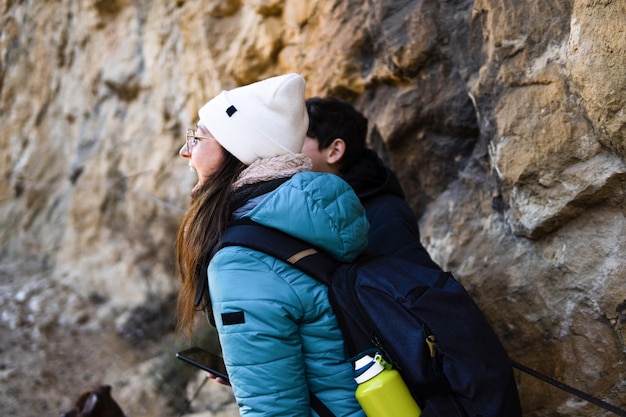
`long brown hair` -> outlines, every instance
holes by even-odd
[[[182,281],[182,287],[177,299],[178,323],[178,328],[191,337],[193,329],[195,313],[207,307],[209,302],[207,294],[203,296],[204,304],[197,308],[195,304],[197,291],[202,279],[206,280],[206,269],[208,265],[208,257],[212,247],[219,239],[225,228],[229,218],[229,201],[233,184],[246,166],[227,151],[223,149],[225,159],[218,171],[205,181],[201,187],[193,192],[190,207],[184,216],[178,231],[176,247],[178,268]]]

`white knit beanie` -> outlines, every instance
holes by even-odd
[[[198,112],[200,121],[224,148],[242,162],[249,165],[257,159],[292,153],[300,153],[308,127],[308,116],[305,105],[305,81],[299,74],[286,74],[257,82],[227,91],[223,91],[203,106]]]

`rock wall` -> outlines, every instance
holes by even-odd
[[[3,1],[0,40],[0,160],[0,273],[11,280],[33,269],[46,270],[44,287],[62,286],[70,291],[52,291],[41,305],[19,314],[45,314],[67,327],[89,322],[92,328],[116,316],[118,328],[129,309],[169,295],[178,288],[173,265],[173,239],[194,180],[177,154],[186,128],[195,124],[197,108],[219,91],[282,73],[299,71],[307,80],[307,95],[336,96],[350,100],[369,117],[369,142],[399,175],[420,222],[423,242],[440,265],[454,272],[488,316],[512,358],[615,405],[626,407],[625,365],[626,301],[626,198],[626,3],[620,0],[588,0],[525,2],[510,0],[328,0],[180,0],[160,3],[145,0]],[[526,416],[601,415],[601,410],[523,374],[516,373]],[[5,308],[1,324],[14,330],[34,324]],[[16,304],[14,292],[3,292],[4,306]]]

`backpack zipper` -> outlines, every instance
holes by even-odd
[[[426,343],[429,349],[430,355],[430,356],[433,360],[436,356],[437,344],[435,336],[431,334],[426,337]]]

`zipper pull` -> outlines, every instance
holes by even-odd
[[[426,337],[426,342],[428,346],[430,353],[431,358],[435,358],[436,356],[436,345],[437,347],[436,339],[434,335],[430,335]]]

